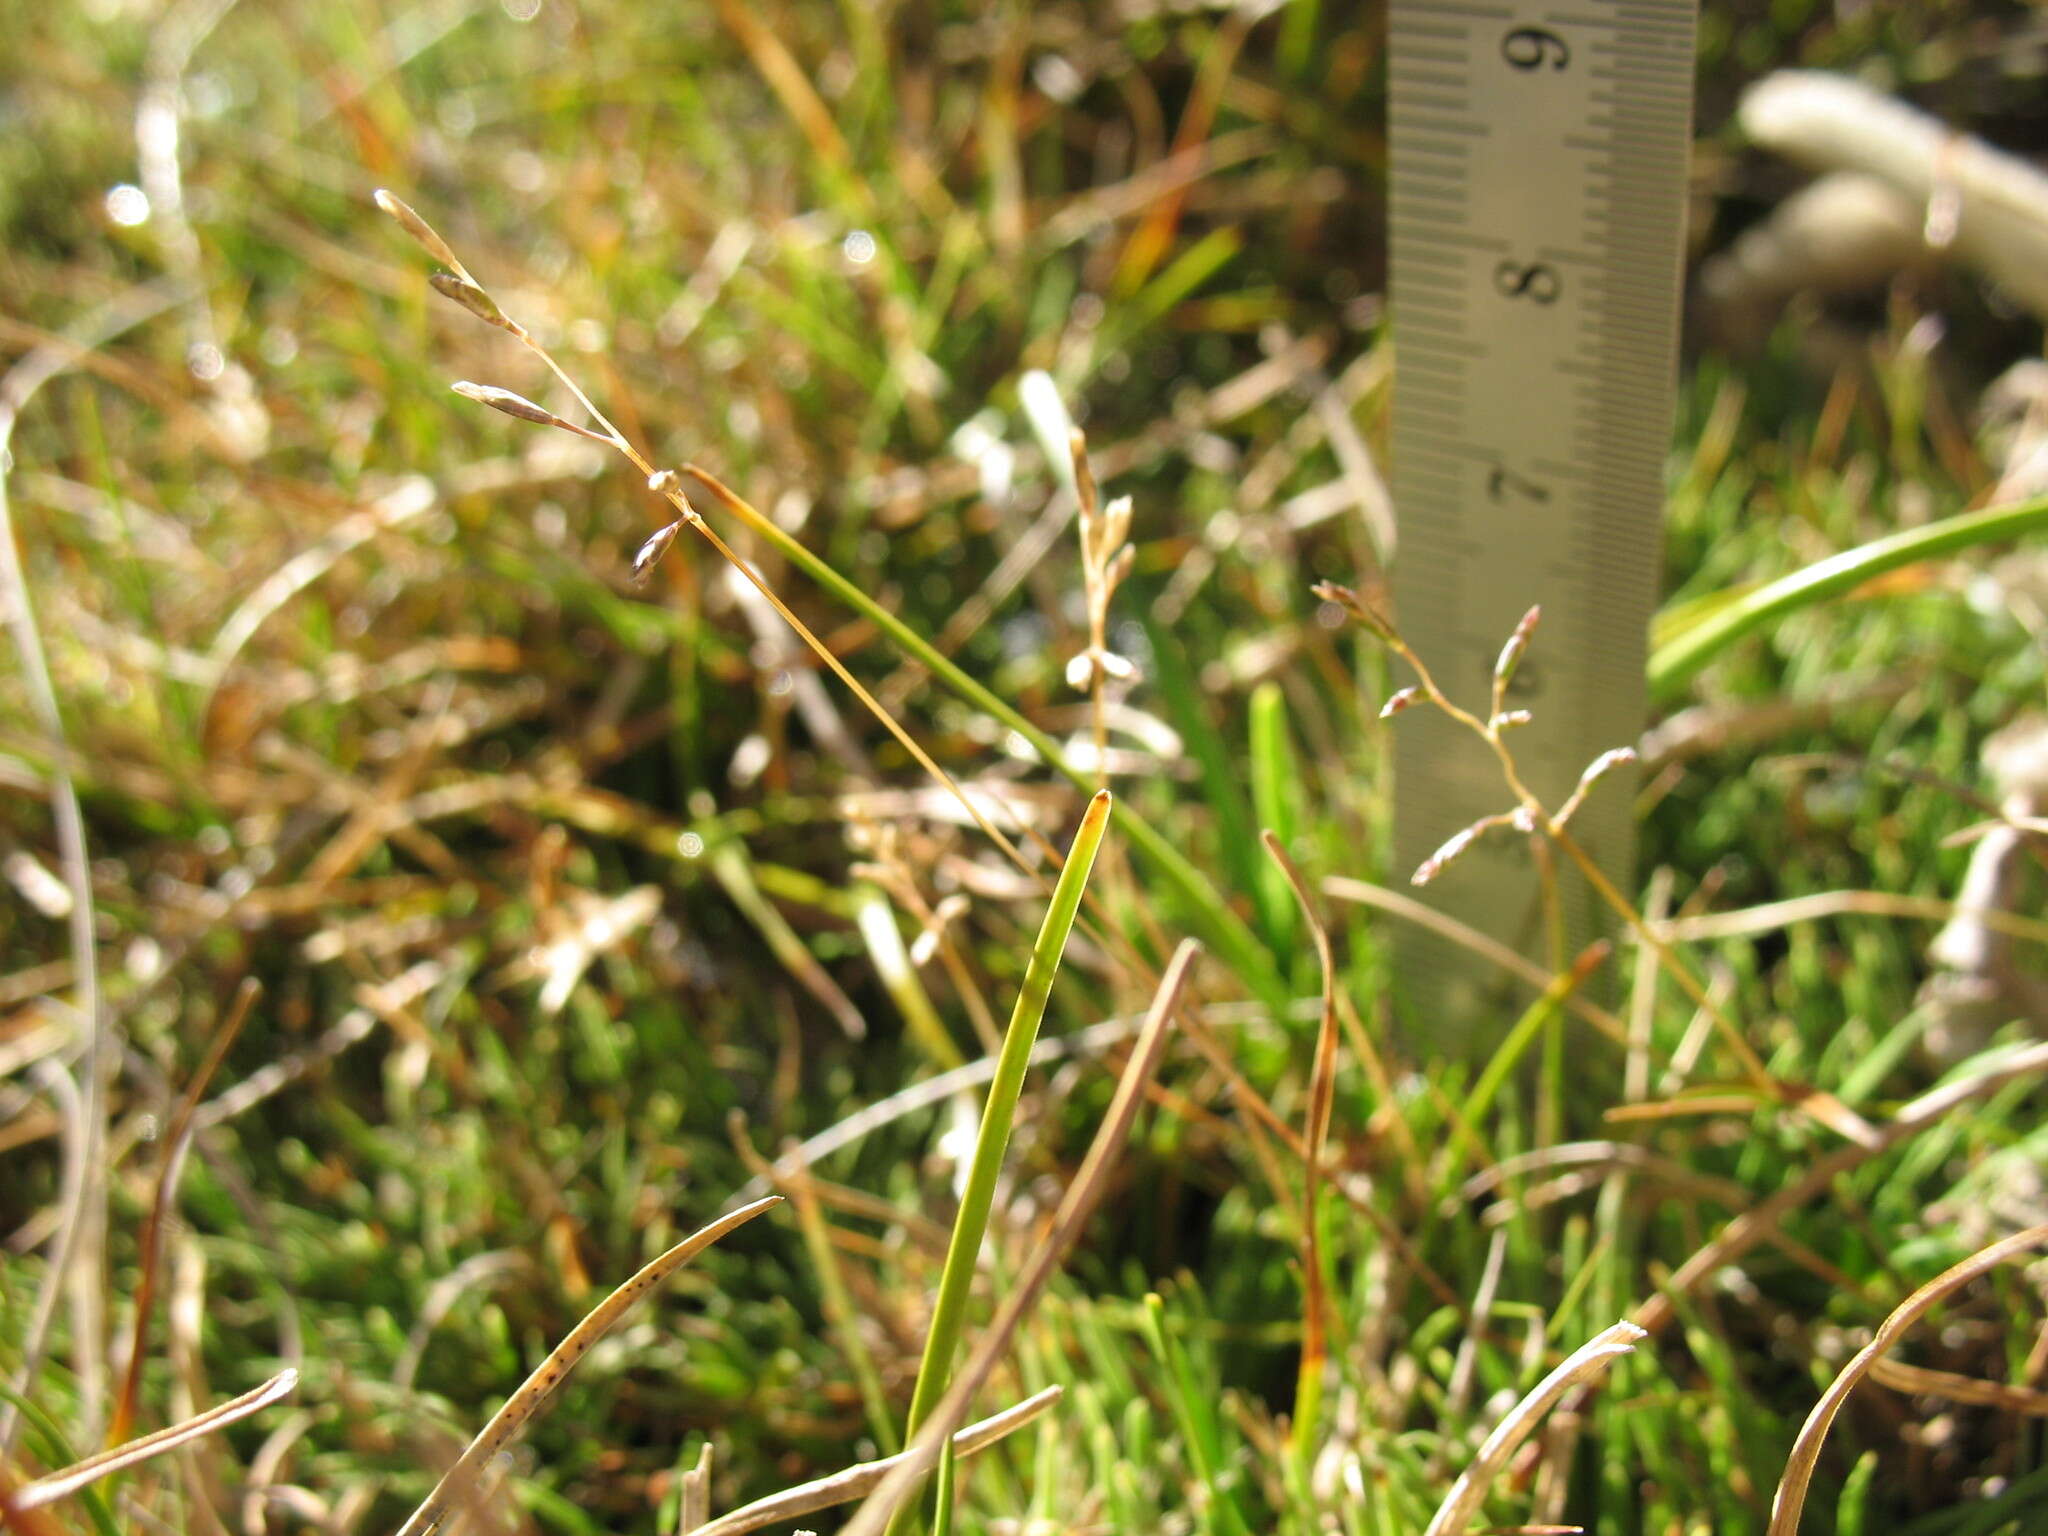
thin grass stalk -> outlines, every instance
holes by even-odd
[[[988,714],[1022,738],[1050,768],[1084,791],[1095,789],[1094,779],[1068,761],[1053,738],[964,670],[872,597],[700,466],[685,463],[680,471],[698,481],[732,514],[826,590],[867,619],[967,703]],[[1190,907],[1208,942],[1250,989],[1271,1002],[1289,995],[1272,957],[1183,853],[1129,806],[1118,807],[1118,823],[1126,839],[1154,866]]]
[[[895,1466],[843,1529],[842,1536],[880,1536],[895,1520],[938,1459],[950,1436],[1010,1345],[1011,1340],[1090,1219],[1160,1059],[1199,947],[1185,939],[1170,960],[1101,1126],[1055,1214],[1050,1232],[956,1378],[914,1435]]]
[[[1085,792],[1096,786],[1066,759],[1053,740],[815,553],[700,466],[685,463],[681,472],[694,478],[747,527],[877,627],[967,701],[1018,733],[1052,768]],[[501,311],[489,322],[515,336],[569,390],[615,447],[712,547],[748,580],[924,770],[957,798],[980,829],[1022,868],[1028,869],[1010,842],[894,718],[769,588],[760,575],[710,528],[682,494],[677,473],[658,470],[600,410],[580,386],[531,333]],[[1128,808],[1122,815],[1127,834],[1192,907],[1194,918],[1248,986],[1276,1007],[1287,1000],[1288,992],[1272,959],[1212,885],[1177,848]],[[387,193],[378,193],[377,204],[487,302],[489,295],[453,257],[453,252],[414,211]]]
[[[523,1430],[574,1366],[639,1298],[721,1238],[782,1201],[773,1194],[721,1216],[664,1252],[619,1286],[585,1316],[526,1379],[471,1442],[399,1530],[398,1536],[427,1536],[466,1504],[488,1462]]]
[[[1380,910],[1433,932],[1517,979],[1539,996],[1548,990],[1555,978],[1533,962],[1485,934],[1397,890],[1354,877],[1332,875],[1320,882],[1323,893],[1336,899]],[[1575,993],[1565,1003],[1574,1014],[1620,1045],[1629,1040],[1627,1023],[1591,999]]]
[[[1847,1363],[1815,1405],[1795,1441],[1774,1500],[1767,1536],[1796,1536],[1807,1493],[1826,1435],[1844,1403],[1860,1382],[1909,1329],[1937,1303],[1963,1285],[2009,1259],[2048,1242],[2048,1224],[2040,1224],[1993,1244],[1955,1265],[1916,1290],[1887,1317],[1870,1342]]]
[[[914,1436],[944,1392],[965,1321],[965,1310],[1030,1057],[1043,1018],[1053,980],[1078,913],[1087,878],[1105,833],[1111,804],[1109,791],[1099,791],[1092,799],[1071,846],[1029,960],[988,1091],[960,1207],[940,1277],[937,1296],[906,1425],[906,1435]]]

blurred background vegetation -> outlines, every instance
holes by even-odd
[[[1019,403],[1026,371],[1050,372],[1136,527],[1110,637],[1140,672],[1115,709],[1111,782],[1231,898],[1308,1012],[1277,1016],[1220,963],[1197,983],[1214,1050],[1180,1045],[1093,1234],[1019,1348],[1003,1396],[1067,1382],[1062,1407],[964,1475],[960,1519],[971,1529],[1418,1531],[1489,1425],[1564,1352],[1648,1298],[1733,1215],[1792,1183],[1839,1144],[1781,1104],[1738,1104],[1613,1124],[1623,1053],[1588,1033],[1571,1071],[1518,1077],[1460,1140],[1473,1066],[1389,1032],[1383,917],[1326,900],[1359,1033],[1347,1034],[1332,1139],[1345,1199],[1328,1213],[1336,1356],[1326,1443],[1297,1476],[1280,1452],[1301,1336],[1299,1165],[1262,1118],[1303,1119],[1316,957],[1252,837],[1276,824],[1311,877],[1387,878],[1386,657],[1310,594],[1370,558],[1330,443],[1333,421],[1383,448],[1393,367],[1385,323],[1385,18],[1375,5],[896,3],[4,0],[0,21],[0,357],[19,362],[62,333],[90,342],[26,407],[6,466],[12,513],[86,820],[101,985],[118,1032],[103,1297],[114,1368],[92,1376],[92,1298],[66,1300],[15,1456],[33,1470],[95,1446],[128,1345],[163,1127],[244,977],[267,989],[211,1086],[168,1240],[139,1385],[143,1429],[300,1366],[294,1402],[62,1513],[68,1528],[363,1532],[393,1525],[491,1409],[608,1285],[720,1209],[772,1154],[988,1046],[1015,990],[1043,900],[728,571],[686,537],[642,590],[626,570],[664,510],[596,446],[475,409],[447,385],[481,379],[570,410],[527,353],[438,298],[370,192],[399,191],[657,463],[702,462],[1048,732],[1087,742],[1088,702],[1064,678],[1087,639],[1069,498]],[[883,1449],[906,1404],[972,1104],[951,1096],[888,1119],[820,1162],[807,1199],[721,1244],[595,1351],[518,1453],[492,1528],[594,1533],[673,1529],[678,1469],[716,1445],[716,1509]],[[2042,700],[2039,572],[1993,551],[1921,568],[1734,649],[1679,702],[1725,721],[1652,764],[1641,785],[1644,886],[1690,915],[1833,891],[1953,897],[1982,808],[1985,738]],[[1842,1173],[1737,1265],[1668,1300],[1672,1322],[1494,1493],[1495,1524],[1568,1519],[1604,1532],[1761,1531],[1791,1436],[1823,1384],[1914,1285],[2042,1208],[2036,1086],[2023,1077]],[[1917,270],[1734,343],[1688,335],[1667,522],[1673,600],[1717,592],[1983,501],[2001,472],[1978,403],[2039,329],[1967,272]],[[2022,155],[2048,146],[2048,26],[2020,4],[1710,3],[1701,15],[1694,255],[1720,253],[1801,182],[1731,127],[1740,90],[1784,65],[1848,69]],[[0,669],[0,1236],[0,1368],[14,1377],[61,1218],[77,991],[49,790],[58,759],[14,651]],[[1771,1070],[1882,1120],[1941,1074],[1913,1050],[1933,909],[1916,918],[1853,915],[1688,947]],[[1951,1533],[2048,1529],[2036,1410],[1870,1388],[1835,1432],[1806,1529]],[[764,546],[742,542],[780,594],[956,777],[1021,805],[1063,846],[1085,799]],[[1034,1073],[988,1260],[996,1289],[1023,1259],[1109,1095],[1098,1043]],[[2038,1382],[2043,1296],[2014,1269],[1967,1291],[1916,1344],[1917,1364],[1988,1381]],[[1053,997],[1048,1038],[1142,1009],[1149,987],[1116,946],[1078,936]],[[1113,840],[1096,883],[1119,944],[1160,961],[1190,914]],[[1673,1094],[1736,1076],[1677,986],[1641,984],[1634,1002]]]

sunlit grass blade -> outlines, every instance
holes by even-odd
[[[2048,528],[2048,498],[1955,516],[1923,527],[1908,529],[1847,550],[1757,588],[1707,614],[1653,650],[1647,668],[1652,699],[1666,700],[1697,672],[1739,640],[1779,618],[1846,593],[1880,575],[1920,561],[1938,558],[1979,545],[2011,539]]]
[[[913,1435],[945,1391],[962,1333],[969,1294],[1025,1076],[1055,976],[1078,913],[1088,877],[1107,826],[1112,798],[1103,790],[1093,797],[1069,850],[1026,969],[986,1099],[960,1207],[948,1246],[907,1423],[908,1434]]]

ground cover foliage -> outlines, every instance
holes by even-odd
[[[1985,743],[2042,700],[2041,580],[2022,543],[1966,544],[1770,619],[1664,698],[1644,763],[1594,790],[1638,796],[1644,851],[1631,905],[1673,925],[1459,1026],[1485,1049],[1448,1053],[1388,1004],[1390,800],[1385,702],[1416,675],[1381,630],[1350,442],[1381,451],[1396,367],[1384,327],[1384,22],[1373,7],[469,3],[12,5],[0,115],[6,501],[42,651],[0,670],[0,1213],[5,1492],[296,1371],[282,1402],[7,1520],[20,1530],[393,1530],[531,1371],[553,1395],[462,1500],[470,1530],[681,1530],[902,1445],[968,1170],[989,1074],[932,1081],[992,1055],[1040,981],[1053,877],[1104,774],[1117,801],[1041,1021],[959,1325],[965,1362],[1060,1227],[1080,1236],[968,1415],[1064,1390],[945,1479],[957,1529],[1420,1532],[1512,1406],[1621,1318],[1649,1330],[1482,1478],[1471,1528],[1580,1524],[1598,1532],[1761,1532],[1808,1411],[1919,1286],[2040,1221],[2040,1057],[2019,1021],[1942,1062],[1921,1050],[1930,956],[1995,791]],[[1670,471],[1667,636],[1721,596],[1985,504],[2006,460],[1979,400],[2039,332],[1966,274],[1926,267],[1830,311],[1797,310],[1747,352],[1688,346]],[[1803,1530],[1957,1535],[2040,1529],[2044,1296],[2021,1251],[1943,1295],[1818,1446]],[[2023,153],[2041,142],[2020,8],[1711,4],[1702,19],[1695,255],[1718,252],[1797,183],[1728,127],[1739,89],[1781,64],[1854,68]],[[1056,1222],[1182,936],[1200,939],[1149,1096],[1071,1223]],[[555,1377],[550,1354],[611,1291],[740,1200],[787,1196],[694,1257]],[[488,406],[496,389],[589,428],[571,380],[644,457]],[[94,965],[80,974],[63,785],[80,807]],[[636,585],[635,552],[688,506],[759,575],[750,582],[689,521]],[[437,233],[424,244],[376,206],[383,187]],[[793,616],[874,700],[870,711],[787,623]],[[2039,908],[2018,901],[2005,930],[2037,945]]]

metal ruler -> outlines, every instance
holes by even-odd
[[[1496,654],[1529,605],[1543,604],[1543,622],[1515,680],[1513,702],[1535,717],[1510,738],[1527,784],[1554,810],[1600,751],[1635,742],[1643,726],[1646,631],[1659,590],[1663,469],[1671,437],[1694,54],[1694,5],[1683,0],[1576,0],[1494,4],[1391,0],[1391,299],[1396,347],[1392,479],[1400,527],[1393,592],[1398,625],[1449,694],[1483,715]],[[1415,709],[1396,723],[1397,872],[1404,878],[1457,829],[1513,803],[1487,748],[1431,710]],[[1546,958],[1539,880],[1527,839],[1497,832],[1480,839],[1421,893],[1436,907],[1534,957]],[[1467,951],[1418,932],[1405,936],[1401,967],[1410,1016],[1422,1039],[1466,1039],[1482,1017],[1498,1018],[1493,970]],[[1623,890],[1633,892],[1630,780],[1603,783],[1573,822],[1576,835]],[[1606,925],[1582,879],[1561,869],[1566,937],[1575,952]]]

